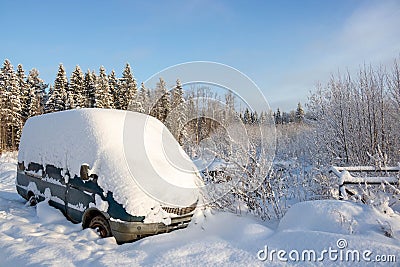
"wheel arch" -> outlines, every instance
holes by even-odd
[[[96,208],[92,207],[92,208],[87,209],[84,213],[82,217],[82,226],[84,229],[89,227],[90,222],[94,217],[99,215],[104,217],[105,219],[109,220],[110,218],[109,214],[105,212],[101,211]]]
[[[30,197],[35,197],[36,196],[34,192],[31,190],[27,190],[26,196],[28,201]]]

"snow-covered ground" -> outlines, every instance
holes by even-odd
[[[184,266],[205,266],[209,265],[234,266],[246,266],[269,265],[272,257],[275,265],[285,265],[284,258],[290,263],[296,263],[293,259],[298,258],[299,265],[334,266],[367,265],[366,259],[375,260],[377,255],[387,259],[393,254],[398,262],[383,263],[382,266],[398,266],[400,259],[400,216],[387,208],[386,214],[366,206],[349,202],[328,200],[298,203],[291,208],[280,222],[263,222],[251,216],[238,216],[233,214],[212,212],[198,213],[195,219],[198,223],[190,225],[188,228],[170,233],[149,237],[133,243],[117,245],[113,238],[100,239],[92,229],[82,230],[80,225],[75,225],[65,219],[61,213],[44,203],[39,203],[37,207],[26,206],[24,201],[16,192],[14,183],[16,172],[16,154],[7,154],[0,157],[0,266],[135,266],[139,265]],[[346,261],[346,257],[352,259],[357,255],[361,256],[359,262]],[[368,265],[375,266],[378,262],[369,262]],[[394,236],[390,238],[385,236],[385,232]],[[311,261],[301,261],[310,257]],[[325,262],[318,261],[321,257]]]

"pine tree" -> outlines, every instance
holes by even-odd
[[[67,97],[72,100],[72,101],[68,101],[74,105],[69,107],[71,108],[81,108],[85,107],[87,101],[86,98],[84,86],[84,77],[81,68],[77,65],[75,69],[71,75],[67,93]]]
[[[112,105],[113,108],[117,109],[121,109],[121,106],[119,100],[119,82],[117,78],[114,70],[113,69],[108,77],[108,78],[110,90],[110,94]]]
[[[90,73],[92,72],[88,69],[84,77],[84,90],[85,100],[84,107],[91,108],[93,108],[95,105],[95,79],[96,81],[95,73]]]
[[[99,77],[96,79],[95,88],[95,107],[98,108],[111,108],[111,98],[108,79],[105,68],[101,65],[99,73]]]
[[[55,80],[53,90],[45,106],[45,112],[47,113],[60,111],[65,110],[66,106],[67,99],[67,95],[66,90],[68,86],[68,81],[67,79],[65,70],[62,64],[60,64],[56,79]],[[71,103],[69,103],[69,106],[71,106]]]
[[[120,108],[124,110],[126,110],[127,109],[129,104],[132,99],[136,98],[137,92],[137,85],[136,81],[133,76],[129,63],[127,63],[124,70],[122,77],[120,80],[119,94],[119,98]]]
[[[35,99],[32,100],[30,106],[30,112],[29,116],[33,116],[37,115],[42,114],[44,113],[44,109],[46,98],[46,93],[45,89],[46,89],[48,85],[43,83],[45,82],[40,78],[39,77],[39,73],[37,69],[32,69],[29,73],[27,80],[27,83],[30,91],[33,91],[35,95]],[[30,92],[30,95],[32,95],[32,92]]]
[[[167,90],[167,86],[165,82],[161,77],[156,85],[155,94],[156,100],[155,98],[155,103],[153,107],[151,107],[151,112],[150,114],[158,119],[162,122],[165,123],[170,109],[170,102],[169,91]]]
[[[299,123],[304,121],[305,112],[304,111],[302,107],[300,101],[297,106],[297,108],[295,114],[295,121]]]

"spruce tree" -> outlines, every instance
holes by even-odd
[[[282,124],[283,122],[281,113],[279,108],[278,108],[275,114],[275,124]]]
[[[128,110],[131,111],[137,112],[144,113],[144,109],[142,105],[141,106],[141,102],[139,102],[138,97],[134,97],[136,98],[133,98],[128,106]]]
[[[66,90],[68,86],[68,81],[67,79],[65,70],[62,64],[60,64],[56,79],[55,80],[53,90],[45,106],[45,112],[47,113],[60,111],[65,110],[66,106],[67,99],[67,95]],[[70,107],[71,103],[69,103]]]
[[[127,63],[123,72],[122,78],[120,80],[119,94],[119,98],[120,108],[124,110],[125,110],[129,107],[128,106],[132,99],[136,98],[137,92],[137,85],[136,81],[133,76],[129,63]]]
[[[99,76],[96,80],[95,87],[95,107],[98,108],[111,108],[111,98],[108,79],[105,68],[102,65],[100,68]]]
[[[22,108],[20,98],[21,93],[18,84],[18,80],[12,65],[11,65],[10,61],[6,59],[4,62],[2,69],[2,82],[0,82],[2,88],[0,90],[4,95],[2,99],[2,117],[4,116],[2,123],[2,138],[5,142],[6,147],[10,149],[17,149],[22,128]]]
[[[281,119],[281,124],[285,124],[290,123],[290,114],[289,114],[286,112],[282,112]]]
[[[184,129],[184,125],[186,122],[186,116],[187,112],[185,103],[183,87],[179,79],[176,80],[176,86],[172,89],[171,96],[171,106],[170,111],[173,115],[173,117],[170,121],[170,129],[172,133],[178,141],[185,138],[187,134]]]
[[[4,77],[3,72],[1,67],[0,69],[0,153],[4,150],[6,149],[6,141],[5,132],[6,126],[5,128],[6,122],[6,116],[7,112],[5,109],[6,98],[7,94],[6,94]]]
[[[17,77],[18,90],[20,93],[21,112],[21,116],[22,122],[23,124],[30,116],[31,101],[34,100],[34,95],[31,94],[31,91],[27,84],[25,72],[21,64],[18,64],[17,69],[16,77]]]
[[[141,84],[140,90],[138,96],[138,101],[142,107],[144,113],[148,114],[149,112],[150,91],[146,88],[143,82]]]
[[[45,82],[40,78],[39,77],[39,73],[37,69],[32,69],[29,73],[27,79],[27,83],[30,90],[31,91],[33,91],[35,95],[35,99],[31,100],[30,116],[34,116],[37,115],[42,114],[44,113],[44,109],[46,98],[46,93],[45,89],[46,89],[48,85],[43,83]],[[32,92],[29,93],[32,95]]]
[[[265,124],[267,121],[267,113],[264,111],[262,111],[260,115],[260,124]]]
[[[259,122],[259,117],[257,111],[254,111],[254,113],[252,113],[252,124],[258,124]]]
[[[130,102],[128,106],[128,110],[136,112],[144,113],[144,109],[140,100],[139,99],[139,94],[135,93],[133,97],[132,97]]]
[[[53,93],[54,89],[53,85],[50,84],[49,86],[49,90],[46,95],[46,99],[44,107],[44,113],[48,113],[46,112],[47,106],[47,102],[49,101],[50,97]]]
[[[84,87],[84,77],[81,68],[77,65],[71,75],[67,93],[69,99],[72,99],[73,107],[72,106],[69,108],[81,108],[85,107],[86,101],[86,99]]]
[[[298,122],[299,123],[304,121],[305,112],[304,111],[300,102],[299,102],[297,106],[297,108],[295,114],[295,118],[296,122]]]
[[[38,75],[37,70],[35,74],[35,72],[29,72],[28,78],[26,78],[25,73],[23,69],[21,64],[18,65],[17,75],[18,85],[21,94],[21,117],[23,125],[27,119],[33,116],[38,115],[43,113],[43,110],[41,106],[41,99],[36,94],[36,90],[40,91],[45,89],[36,87],[38,86],[44,87],[42,80],[42,84],[32,84],[41,81],[34,80],[34,74]],[[38,77],[35,78],[38,79]]]
[[[223,117],[226,124],[230,124],[232,123],[234,118],[232,117],[235,109],[235,97],[233,93],[229,90],[228,91],[225,95],[225,106],[224,113]]]
[[[17,80],[18,87],[20,91],[20,95],[23,99],[23,95],[24,95],[27,88],[27,85],[25,72],[22,65],[20,64],[18,64],[17,69],[17,74],[16,72]]]
[[[95,105],[95,82],[96,78],[94,73],[90,73],[92,72],[88,69],[84,77],[84,90],[85,102],[83,105],[88,108],[93,108]]]
[[[116,109],[121,109],[120,101],[119,96],[119,82],[117,78],[114,70],[113,69],[108,77],[110,92],[110,98],[112,103],[112,107]]]
[[[243,120],[245,124],[250,124],[251,122],[251,116],[250,112],[248,108],[246,108],[246,109],[243,116]]]
[[[151,115],[155,117],[161,121],[161,122],[165,123],[170,109],[170,102],[169,91],[167,90],[167,86],[165,82],[162,78],[159,78],[159,82],[156,84],[155,95],[155,103],[153,107],[151,107]]]

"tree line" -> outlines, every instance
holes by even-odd
[[[30,116],[76,108],[110,108],[142,112],[156,117],[167,126],[192,159],[202,154],[201,143],[205,141],[214,144],[217,158],[240,162],[251,162],[244,170],[240,164],[230,170],[226,170],[222,177],[207,177],[215,180],[235,177],[240,179],[239,185],[216,204],[219,208],[234,207],[239,202],[244,203],[249,211],[266,218],[283,215],[286,200],[304,200],[331,197],[335,183],[326,172],[330,164],[341,165],[396,165],[400,160],[400,68],[397,60],[387,68],[382,67],[362,66],[356,74],[334,74],[326,84],[318,84],[306,104],[307,112],[299,102],[295,110],[284,112],[280,110],[258,112],[248,107],[238,111],[234,94],[230,91],[219,97],[210,87],[197,86],[184,91],[179,78],[174,85],[168,85],[161,77],[154,88],[146,88],[142,82],[139,87],[128,63],[119,78],[113,70],[108,75],[104,67],[100,67],[98,74],[90,70],[83,74],[78,65],[68,79],[64,67],[60,65],[54,82],[50,87],[40,78],[37,70],[32,68],[26,76],[21,64],[15,71],[9,61],[5,60],[0,72],[0,150],[16,150],[23,125]],[[272,117],[277,127],[277,146],[274,162],[270,172],[266,174],[260,166],[267,165],[268,161],[257,165],[251,164],[253,158],[263,160],[258,133],[260,124],[268,123]],[[249,152],[236,145],[226,134],[225,129],[241,129],[241,121],[249,138]],[[250,191],[252,178],[266,179],[259,188]]]
[[[39,76],[39,71],[35,69],[30,70],[27,76],[21,64],[17,65],[17,70],[15,71],[10,61],[6,59],[0,71],[0,151],[5,150],[17,150],[22,128],[28,118],[37,115],[77,108],[105,108],[128,109],[129,105],[136,106],[132,100],[137,99],[137,85],[132,73],[129,63],[126,65],[121,78],[117,78],[114,71],[107,75],[104,67],[100,67],[99,74],[89,70],[84,74],[79,66],[76,67],[68,80],[64,66],[60,63],[54,85],[49,87]]]
[[[309,115],[304,111],[303,107],[300,102],[299,102],[296,109],[289,112],[281,111],[278,107],[276,111],[276,112],[273,113],[275,124],[279,125],[280,124],[299,123],[303,122],[305,118],[311,119]]]
[[[0,71],[0,150],[17,150],[23,125],[29,117],[42,114],[78,108],[106,108],[135,111],[152,115],[164,123],[182,144],[189,133],[197,135],[197,141],[201,141],[204,132],[211,132],[210,127],[215,127],[216,125],[201,117],[201,109],[207,107],[208,110],[213,106],[210,100],[205,104],[198,101],[199,97],[215,99],[215,95],[210,94],[207,87],[191,88],[190,92],[184,92],[181,82],[177,80],[175,85],[170,88],[161,77],[155,88],[148,89],[142,82],[139,87],[130,66],[126,64],[121,77],[118,77],[113,69],[108,75],[105,68],[101,66],[98,73],[89,69],[84,73],[78,65],[68,78],[63,64],[59,65],[57,74],[54,83],[50,86],[41,79],[37,69],[32,69],[27,76],[22,65],[18,64],[16,72],[10,61],[6,59]],[[252,125],[262,123],[267,120],[268,112],[261,112],[260,116],[256,111],[247,108],[242,112],[237,113],[243,123]],[[234,110],[235,98],[231,92],[221,101]],[[226,119],[220,116],[212,119],[216,121]],[[186,121],[190,117],[192,122]]]

